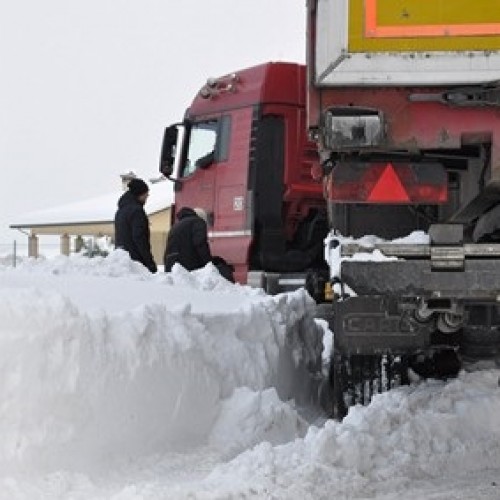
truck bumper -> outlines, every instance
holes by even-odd
[[[436,271],[429,260],[378,262],[343,262],[342,267],[342,282],[348,285],[359,295],[347,298],[334,304],[334,325],[336,349],[345,354],[409,354],[422,352],[434,346],[446,344],[461,347],[463,353],[472,357],[491,357],[500,355],[500,262],[496,259],[487,260],[473,259],[465,261],[463,270]]]

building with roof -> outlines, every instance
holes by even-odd
[[[25,233],[28,238],[28,256],[37,258],[39,254],[39,237],[45,235],[60,236],[60,252],[64,255],[69,255],[71,251],[71,244],[72,238],[75,243],[74,251],[79,251],[83,236],[98,238],[107,236],[114,240],[114,216],[117,209],[117,202],[123,192],[116,192],[103,196],[23,214],[8,227],[12,229],[17,229]],[[166,181],[150,184],[150,194],[145,206],[150,223],[152,253],[157,264],[162,263],[166,240],[166,236],[170,227],[171,211],[173,200],[172,183]],[[126,190],[126,184],[134,174],[130,173],[121,176],[123,185]]]

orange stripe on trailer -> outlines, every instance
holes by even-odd
[[[365,37],[376,37],[377,27],[377,0],[365,0]]]
[[[399,26],[381,27],[371,31],[369,37],[374,38],[410,38],[427,37],[460,36],[487,36],[500,34],[500,24],[479,24],[475,25],[432,25],[410,26]]]
[[[385,26],[379,26],[377,22],[377,0],[365,0],[365,36],[368,38],[408,38],[431,37],[473,36],[492,36],[500,34],[500,23],[453,24],[425,25]]]

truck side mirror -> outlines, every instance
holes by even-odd
[[[173,173],[173,170],[175,158],[175,150],[177,142],[178,134],[177,124],[175,124],[166,128],[164,134],[161,152],[159,170],[165,177],[170,178]]]

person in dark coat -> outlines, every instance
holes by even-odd
[[[178,213],[176,222],[169,231],[164,258],[165,271],[170,272],[175,263],[178,263],[186,269],[190,271],[204,267],[212,258],[208,242],[207,223],[207,218],[206,213],[203,209],[197,208],[193,209],[188,207],[182,207]]]
[[[127,251],[132,259],[141,263],[149,269],[153,273],[157,271],[157,267],[154,261],[151,251],[149,221],[145,212],[144,208],[149,192],[149,187],[142,179],[134,178],[127,184],[128,190],[120,198],[118,202],[118,209],[115,216],[115,247],[123,249]]]

